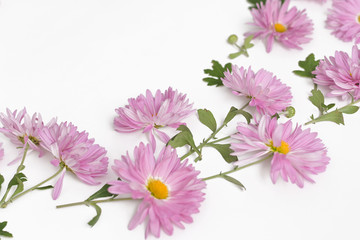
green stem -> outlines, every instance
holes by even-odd
[[[209,142],[207,143],[210,144],[215,144],[215,143],[223,141],[230,138],[232,136],[230,135],[225,137]]]
[[[7,201],[1,205],[0,206],[3,208],[5,208],[8,204],[13,202],[13,201],[30,192],[36,189],[47,182],[51,180],[57,176],[61,173],[65,166],[61,166],[59,170],[54,174],[48,178],[32,187],[14,196],[13,196]]]
[[[250,163],[241,167],[237,167],[231,170],[226,172],[222,172],[218,174],[214,175],[204,178],[201,179],[204,181],[205,181],[216,178],[223,177],[225,175],[227,175],[236,172],[240,170],[248,167],[259,163],[266,160],[271,157],[272,157],[273,154],[266,156],[266,157],[255,162]]]
[[[355,101],[353,101],[350,103],[342,107],[332,111],[325,114],[323,114],[316,118],[312,120],[305,123],[304,125],[308,125],[313,123],[314,124],[318,122],[319,118],[325,118],[323,117],[329,114],[331,114],[336,111],[342,112],[342,110],[349,106],[355,105],[356,104],[360,102],[360,99],[359,99]]]
[[[210,136],[196,147],[196,148],[200,150],[201,153],[202,148],[208,144],[210,140],[215,138],[216,134],[220,132],[228,123],[223,122],[221,126],[216,129]],[[185,154],[179,159],[183,160],[195,152],[195,151],[196,150],[192,149],[187,153]],[[243,106],[238,110],[242,110],[244,109],[248,106],[250,101]],[[229,138],[229,136],[225,138],[220,139],[222,140],[226,140],[225,139]],[[216,140],[211,143],[217,142],[221,141],[220,140]]]
[[[134,200],[131,198],[109,198],[111,199],[107,199],[91,201],[85,200],[86,201],[77,202],[66,204],[56,206],[56,208],[62,208],[75,206],[84,205],[90,206],[88,205],[93,204],[108,202],[112,202],[128,200]]]

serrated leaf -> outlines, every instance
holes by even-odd
[[[7,226],[7,221],[3,221],[5,222],[0,222],[0,236],[2,236],[12,238],[13,236],[10,232],[2,230]]]
[[[4,179],[3,175],[0,174],[0,190],[1,192],[1,187],[4,181]]]
[[[91,201],[99,198],[110,197],[116,197],[117,195],[118,194],[113,194],[107,191],[109,190],[107,189],[111,186],[109,184],[105,184],[102,188],[90,196],[86,201]]]
[[[22,173],[18,173],[13,176],[13,177],[10,181],[8,185],[8,189],[9,189],[14,186],[16,186],[16,189],[12,195],[13,197],[24,190],[24,186],[23,182],[27,181],[27,180],[26,176]]]
[[[246,190],[245,186],[239,181],[236,179],[225,174],[220,175],[226,180],[240,187],[241,190]]]
[[[333,122],[337,124],[343,124],[344,126],[344,120],[342,112],[338,111],[340,110],[336,110],[334,111],[321,116],[316,119],[316,122],[327,121]]]
[[[101,215],[102,211],[100,207],[95,203],[90,203],[90,205],[94,207],[96,211],[96,215],[88,222],[88,226],[89,225],[92,227],[97,223]]]
[[[210,111],[206,109],[198,109],[198,114],[200,122],[206,126],[213,132],[215,132],[217,128],[217,124],[215,119],[211,111]]]
[[[312,53],[306,57],[305,61],[299,61],[298,64],[300,67],[304,69],[305,70],[297,70],[293,71],[293,73],[299,76],[312,78],[316,77],[312,72],[314,71],[319,64],[320,60],[315,60],[315,57],[313,53]]]
[[[234,151],[230,148],[230,144],[208,144],[208,146],[212,147],[218,151],[226,162],[229,163],[231,163],[236,161],[239,159],[235,156],[234,156],[230,154]]]
[[[342,107],[342,108],[338,110],[341,111],[343,113],[348,114],[352,114],[356,113],[359,109],[359,107],[357,106],[344,106],[346,107]]]
[[[50,185],[45,186],[36,188],[36,190],[45,190],[54,188],[54,186]]]
[[[324,96],[321,91],[317,89],[313,89],[311,92],[312,94],[313,95],[309,97],[309,99],[312,103],[312,104],[318,108],[321,113],[324,111],[323,106],[327,106],[324,103]]]
[[[231,63],[228,63],[224,65],[224,67],[217,61],[216,60],[212,60],[212,69],[206,69],[205,68],[204,73],[209,75],[212,77],[208,78],[210,77],[203,78],[203,82],[204,81],[208,83],[207,85],[212,86],[214,85],[218,87],[219,86],[223,86],[223,83],[221,79],[225,77],[224,72],[228,71],[228,69],[231,73]]]

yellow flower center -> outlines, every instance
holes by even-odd
[[[278,147],[277,147],[273,145],[273,141],[271,140],[270,139],[269,144],[266,145],[270,147],[271,151],[275,152],[279,152],[280,153],[285,154],[289,153],[291,149],[288,143],[284,141],[281,141],[281,145]]]
[[[162,182],[160,180],[156,180],[151,178],[148,181],[147,185],[147,189],[151,192],[151,195],[158,199],[166,199],[168,196],[168,189],[166,185]]]
[[[360,25],[360,13],[357,17],[357,21]]]
[[[286,31],[287,29],[285,26],[280,23],[276,23],[275,25],[274,23],[274,28],[276,32],[282,33]]]

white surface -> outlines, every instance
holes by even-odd
[[[227,55],[236,50],[226,43],[226,39],[232,32],[241,36],[249,27],[246,23],[252,20],[244,0],[151,1],[79,0],[50,1],[46,0],[3,0],[0,6],[0,111],[5,111],[6,107],[16,110],[26,106],[29,113],[40,112],[46,121],[57,115],[59,121],[71,121],[81,130],[86,130],[101,145],[107,149],[111,163],[127,151],[132,152],[141,134],[119,134],[113,130],[112,122],[115,115],[114,109],[127,104],[127,99],[142,94],[146,90],[167,89],[169,85],[188,95],[196,108],[208,108],[220,122],[232,105],[241,106],[241,101],[224,88],[207,87],[203,80],[203,69],[210,67],[212,58],[224,63],[229,62]],[[242,239],[250,240],[360,239],[358,228],[360,212],[360,176],[359,172],[358,139],[360,114],[345,116],[345,127],[329,123],[322,123],[312,126],[313,131],[317,131],[328,148],[331,161],[326,172],[314,177],[316,184],[307,183],[303,189],[280,180],[275,185],[271,183],[268,164],[257,165],[232,175],[240,180],[248,189],[243,192],[221,179],[207,181],[206,198],[198,214],[194,215],[194,224],[187,224],[185,230],[175,229],[172,238],[162,232],[161,239]],[[7,229],[15,235],[14,239],[89,239],[143,239],[145,226],[141,225],[132,231],[127,230],[127,224],[137,208],[137,202],[112,203],[102,204],[103,214],[97,225],[91,229],[86,223],[95,213],[93,209],[82,206],[57,210],[55,205],[83,200],[98,189],[82,183],[69,174],[65,178],[63,192],[57,201],[52,201],[49,190],[34,192],[1,210],[0,219],[9,221]],[[299,68],[296,63],[313,51],[317,59],[334,54],[335,50],[351,52],[352,43],[344,43],[330,35],[330,31],[324,28],[327,10],[330,6],[330,1],[324,5],[304,0],[294,0],[291,4],[301,9],[306,8],[315,25],[312,42],[303,46],[303,50],[286,50],[276,43],[271,53],[267,54],[263,43],[256,39],[255,47],[249,50],[250,58],[242,56],[232,61],[239,66],[251,66],[255,70],[263,68],[273,72],[284,82],[292,87],[293,105],[297,111],[294,121],[305,123],[316,110],[307,99],[312,88],[311,80],[295,76],[292,71]],[[29,176],[28,187],[53,174],[55,170],[46,157],[40,159],[33,153],[27,160],[25,173]],[[219,155],[210,149],[206,149],[204,160],[196,165],[204,177],[229,169]],[[8,167],[7,163],[17,155],[13,146],[4,136],[0,136],[6,150],[5,161],[0,162],[0,172],[9,178],[15,170],[15,166]],[[187,119],[188,125],[193,130],[197,143],[209,135],[208,130],[199,123],[195,116]],[[111,169],[103,182],[114,179]],[[222,134],[231,133],[233,129],[228,129]]]

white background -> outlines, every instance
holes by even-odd
[[[210,67],[212,58],[224,63],[231,61],[226,56],[236,50],[226,43],[226,39],[232,32],[240,36],[251,28],[247,24],[252,18],[245,0],[199,0],[195,1],[137,0],[129,1],[101,0],[3,0],[0,7],[0,110],[26,108],[30,114],[37,112],[41,113],[45,121],[57,116],[59,121],[69,121],[78,126],[79,130],[86,130],[98,143],[107,149],[110,160],[109,175],[102,179],[103,183],[116,178],[110,168],[112,162],[127,151],[131,153],[140,140],[147,141],[140,133],[128,135],[114,132],[112,122],[115,115],[114,109],[127,104],[127,99],[145,93],[146,89],[163,91],[170,86],[186,94],[196,108],[206,108],[212,111],[220,123],[231,106],[240,107],[243,101],[224,88],[207,87],[202,80],[205,76],[202,70]],[[193,239],[300,240],[359,239],[360,192],[359,126],[360,114],[345,115],[345,127],[330,123],[320,123],[311,127],[326,144],[331,161],[326,172],[314,177],[316,184],[306,183],[303,189],[280,180],[274,185],[269,178],[269,162],[243,170],[232,175],[246,185],[247,191],[241,191],[235,186],[220,179],[207,181],[206,198],[201,207],[199,214],[193,215],[194,223],[186,225],[186,230],[176,228],[171,238],[162,232],[161,239]],[[10,205],[5,209],[0,209],[0,221],[9,221],[7,229],[14,234],[14,239],[90,239],[144,239],[144,224],[131,231],[127,230],[127,226],[139,202],[108,203],[102,204],[103,214],[97,225],[91,228],[86,224],[95,214],[94,209],[83,206],[56,210],[55,205],[84,200],[100,187],[89,186],[79,181],[70,174],[66,174],[63,191],[58,201],[51,200],[50,190],[33,192]],[[334,55],[335,49],[351,53],[352,44],[337,40],[325,27],[326,15],[332,1],[322,5],[314,1],[294,0],[290,4],[306,11],[315,24],[312,42],[303,46],[303,50],[288,50],[275,43],[272,52],[268,54],[262,41],[254,41],[255,47],[249,50],[250,58],[242,56],[230,62],[246,67],[251,66],[256,71],[262,68],[271,71],[292,88],[293,104],[297,112],[294,121],[301,124],[309,120],[311,114],[317,114],[317,110],[307,99],[312,88],[311,80],[295,76],[292,71],[298,69],[297,62],[313,52],[317,58]],[[25,173],[29,178],[28,187],[53,174],[56,170],[50,163],[50,155],[39,159],[33,152],[27,159]],[[194,164],[203,178],[230,169],[218,153],[210,149],[205,149],[203,162]],[[0,141],[4,143],[5,159],[0,162],[0,172],[9,180],[17,166],[6,166],[18,152],[5,136],[0,136]],[[187,119],[188,125],[193,131],[197,143],[209,135],[209,131],[194,116]],[[230,127],[218,136],[231,133],[235,130]],[[245,121],[240,117],[233,121]],[[328,103],[338,101],[331,98]],[[169,135],[176,132],[169,130]]]

